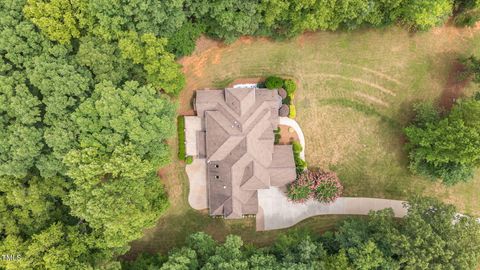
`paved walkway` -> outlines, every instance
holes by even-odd
[[[205,159],[201,159],[195,158],[192,164],[186,166],[186,172],[188,176],[190,186],[188,200],[191,207],[197,210],[207,209],[207,198],[206,175],[206,163]]]
[[[298,136],[300,143],[302,147],[303,148],[301,154],[300,152],[300,156],[304,161],[305,159],[305,140],[303,132],[300,127],[298,123],[293,119],[286,117],[279,117],[279,124],[288,126],[294,129]]]
[[[196,137],[197,131],[201,130],[202,129],[201,124],[201,120],[199,117],[195,116],[185,116],[185,135],[186,151],[186,155],[193,156],[198,156],[197,141],[197,135]]]
[[[328,204],[323,204],[313,200],[310,200],[303,204],[299,203],[293,203],[289,201],[285,194],[285,188],[270,187],[270,189],[258,190],[259,211],[260,215],[257,221],[257,231],[264,230],[270,230],[286,228],[290,227],[307,218],[319,215],[366,215],[372,210],[379,210],[387,208],[393,208],[396,217],[402,217],[406,215],[407,211],[403,206],[404,201],[372,198],[364,198],[342,197],[337,199],[334,203]]]

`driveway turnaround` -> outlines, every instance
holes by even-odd
[[[298,123],[293,119],[286,117],[279,117],[279,124],[282,125],[288,126],[294,129],[298,136],[300,144],[301,144],[302,148],[303,148],[301,154],[300,152],[300,156],[304,161],[305,159],[305,140],[304,135]]]
[[[189,203],[191,207],[197,210],[207,209],[207,198],[206,175],[206,163],[205,159],[201,159],[195,158],[191,165],[186,165],[186,172],[188,176],[190,187],[188,199]]]
[[[305,203],[294,203],[289,201],[285,193],[285,188],[271,187],[268,189],[258,190],[259,211],[260,215],[259,220],[257,220],[257,231],[264,230],[270,230],[286,228],[290,227],[307,218],[319,215],[366,215],[372,210],[379,210],[387,208],[392,208],[396,217],[404,217],[408,211],[403,205],[404,201],[372,198],[343,197],[339,198],[334,202],[329,204],[323,204],[311,199]]]

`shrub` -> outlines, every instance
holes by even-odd
[[[475,94],[473,96],[474,99],[478,101],[480,101],[480,92],[476,91],[478,92],[475,92]]]
[[[305,162],[300,156],[301,151],[302,153],[303,148],[299,142],[298,141],[294,141],[292,144],[292,148],[294,156],[294,161],[296,166],[296,170],[297,174],[304,172],[307,166],[306,160]]]
[[[295,105],[291,104],[290,107],[290,111],[289,118],[290,118],[294,119],[296,116],[296,110]]]
[[[311,177],[317,177],[317,179],[312,180],[312,184],[311,188],[313,191],[313,197],[317,200],[321,202],[328,203],[335,201],[341,194],[343,190],[343,187],[340,182],[336,174],[332,172],[327,172],[323,173],[313,173]],[[306,172],[309,174],[313,172]]]
[[[480,13],[477,11],[473,12],[468,12],[460,14],[455,17],[454,22],[456,26],[465,27],[465,26],[472,27],[473,27],[480,18]]]
[[[288,192],[287,195],[290,200],[296,202],[300,202],[302,203],[308,200],[311,196],[311,190],[309,187],[308,179],[304,177],[299,177],[299,178],[290,184],[289,184],[287,188]]]
[[[304,202],[311,198],[323,203],[330,203],[336,200],[343,192],[343,188],[336,174],[332,172],[325,172],[317,170],[310,171],[306,171],[300,174],[295,181],[288,186],[287,197],[294,202]]]
[[[274,130],[274,144],[278,144],[280,140],[281,137],[280,132],[280,128],[278,128]]]
[[[185,163],[188,164],[192,164],[193,160],[193,157],[191,156],[187,156],[185,159]]]
[[[185,160],[186,153],[185,144],[185,121],[184,116],[178,116],[177,121],[178,142],[178,158],[181,160]]]
[[[471,76],[473,77],[473,81],[479,83],[480,81],[480,59],[472,55],[473,56],[467,57],[463,57],[459,58],[459,60],[463,65],[465,70],[464,71],[462,75],[464,80],[465,79]]]
[[[287,93],[290,95],[294,94],[297,88],[297,87],[296,83],[292,80],[291,79],[287,79],[286,81],[285,79],[283,86]]]
[[[282,87],[284,82],[285,81],[281,78],[276,76],[271,76],[267,78],[265,82],[265,86],[269,89],[277,89]]]
[[[294,154],[294,160],[296,168],[296,173],[299,174],[303,172],[304,172],[307,167],[307,165],[306,161],[302,159],[299,155],[300,154]]]
[[[287,95],[287,97],[282,100],[282,104],[289,105],[291,105],[291,97]]]
[[[282,99],[283,100],[288,96],[287,93],[287,91],[285,89],[281,88],[279,90],[278,88],[278,93],[279,95]]]
[[[302,145],[299,143],[301,142],[295,141],[292,144],[292,148],[294,153],[297,154],[299,154],[303,149]]]

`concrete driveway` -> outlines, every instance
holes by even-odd
[[[207,197],[206,174],[206,163],[205,159],[201,159],[195,158],[191,165],[186,165],[186,172],[188,176],[190,187],[188,199],[189,203],[191,207],[197,210],[207,209]]]
[[[311,199],[305,203],[294,203],[288,200],[285,194],[286,188],[271,187],[270,189],[258,190],[259,212],[257,223],[257,231],[264,230],[270,230],[286,228],[290,227],[307,218],[319,215],[366,215],[372,210],[379,210],[387,208],[393,208],[396,217],[402,217],[406,215],[407,209],[402,206],[405,201],[372,198],[342,197],[337,199],[334,203],[328,204],[323,204]]]

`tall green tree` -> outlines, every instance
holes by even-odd
[[[175,134],[175,127],[171,124],[175,118],[175,106],[172,101],[149,86],[140,86],[138,82],[128,81],[121,87],[116,87],[110,82],[97,84],[91,96],[83,102],[71,116],[78,134],[78,139],[81,149],[93,148],[101,154],[111,154],[118,147],[130,144],[135,154],[142,158],[150,161],[156,166],[165,165],[169,160],[170,155],[168,146],[163,142]]]
[[[413,172],[436,178],[442,179],[445,184],[454,184],[460,181],[466,181],[472,177],[473,169],[480,163],[480,123],[475,115],[480,115],[480,101],[470,98],[454,105],[451,112],[444,118],[439,121],[434,121],[438,117],[430,117],[431,113],[424,111],[417,111],[417,118],[416,122],[405,129],[405,133],[408,139],[407,148],[409,150],[410,166]]]
[[[131,59],[133,63],[142,65],[146,73],[146,78],[147,82],[151,83],[155,88],[164,90],[167,93],[178,94],[180,90],[182,90],[185,84],[185,80],[184,76],[181,72],[180,67],[174,60],[174,55],[166,51],[167,40],[163,38],[158,38],[151,34],[144,34],[140,36],[135,32],[130,31],[123,38],[119,40],[119,46],[122,56],[126,59]]]
[[[7,175],[21,178],[26,176],[39,157],[43,146],[42,138],[43,134],[42,129],[37,127],[40,122],[40,100],[32,94],[25,83],[25,80],[19,72],[13,76],[0,76],[0,175]]]
[[[405,0],[400,9],[399,10],[401,20],[414,29],[423,30],[427,30],[435,26],[437,26],[445,22],[448,17],[452,15],[453,9],[453,0],[424,0],[420,1],[414,0]]]
[[[188,0],[186,4],[189,14],[201,22],[206,26],[206,32],[213,37],[225,40],[228,44],[234,41],[239,37],[243,35],[252,35],[256,33],[263,21],[262,10],[262,6],[257,0],[219,0],[214,2],[205,0]]]
[[[28,0],[24,9],[25,16],[31,20],[36,25],[52,40],[65,44],[70,43],[71,39],[80,37],[80,32],[86,23],[85,12],[88,4],[87,0],[78,0],[74,1],[64,0]]]
[[[88,222],[90,226],[102,232],[104,240],[102,248],[124,248],[127,243],[141,236],[143,228],[153,226],[161,213],[165,210],[168,204],[167,198],[162,186],[154,172],[154,167],[149,161],[143,161],[134,151],[132,144],[124,147],[119,147],[110,155],[102,154],[94,148],[86,148],[80,151],[74,150],[65,157],[65,162],[69,168],[68,175],[74,179],[74,187],[69,193],[65,203],[71,208],[72,214]]]

